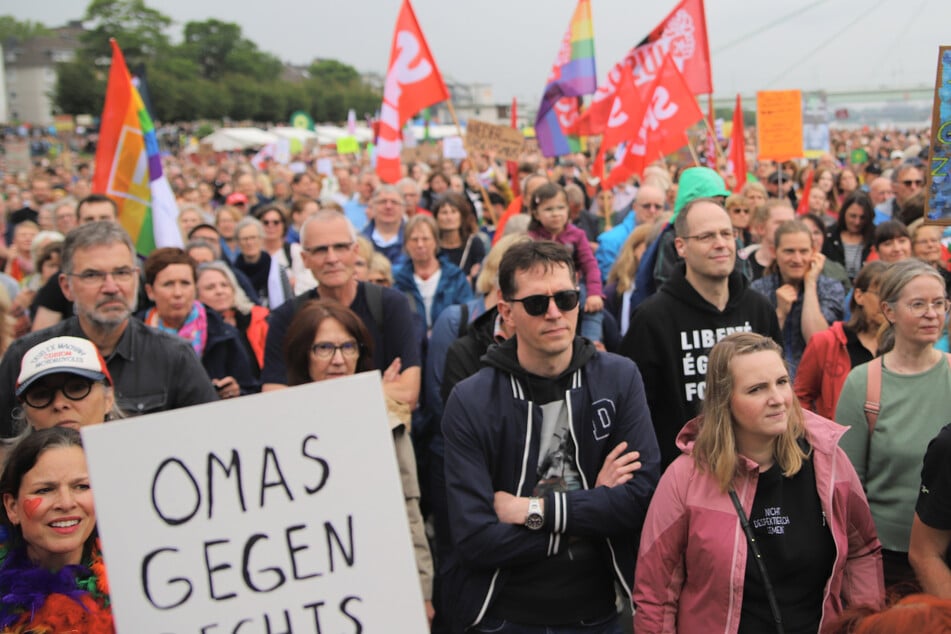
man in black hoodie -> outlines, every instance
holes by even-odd
[[[638,367],[620,356],[598,352],[589,341],[575,336],[579,298],[571,255],[561,244],[543,241],[515,244],[504,254],[499,271],[499,313],[516,335],[485,353],[483,370],[457,384],[446,403],[443,420],[447,498],[453,545],[446,571],[445,590],[454,633],[477,624],[485,631],[526,631],[517,627],[559,625],[577,632],[619,633],[615,583],[629,598],[640,531],[659,472],[659,456]]]
[[[634,313],[619,352],[634,360],[643,375],[647,399],[661,452],[663,469],[678,456],[675,439],[684,424],[698,414],[704,394],[707,359],[710,350],[717,341],[734,332],[749,331],[772,337],[782,346],[782,339],[774,308],[761,295],[750,289],[743,274],[734,270],[736,244],[729,215],[719,203],[709,198],[698,198],[686,204],[675,220],[675,245],[678,254],[684,261],[676,264],[671,277],[658,292],[640,305]]]

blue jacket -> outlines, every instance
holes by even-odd
[[[495,491],[506,491],[523,498],[531,495],[535,483],[531,476],[538,465],[542,408],[527,397],[524,376],[506,370],[496,359],[517,347],[516,337],[499,346],[491,348],[482,361],[489,366],[456,385],[445,407],[442,428],[445,439],[446,482],[453,549],[449,559],[444,593],[456,599],[453,631],[461,631],[482,620],[494,599],[504,590],[510,568],[556,555],[574,535],[594,539],[604,544],[605,563],[630,598],[640,532],[652,494],[660,477],[660,458],[640,373],[632,361],[614,354],[595,352],[592,345],[576,337],[572,366],[562,378],[571,380],[565,398],[568,406],[569,424],[576,450],[575,462],[582,482],[581,490],[547,493],[544,497],[544,526],[538,531],[499,522],[493,506]],[[607,454],[622,441],[628,442],[628,450],[640,450],[642,467],[629,482],[616,487],[594,486]]]
[[[433,300],[431,311],[431,320],[427,320],[424,302],[414,279],[413,264],[408,260],[394,272],[394,286],[411,298],[411,306],[417,314],[421,316],[428,329],[434,324],[442,311],[450,306],[468,301],[473,298],[472,290],[464,272],[443,257],[439,259],[441,270],[441,276]]]
[[[627,214],[622,222],[611,229],[601,234],[597,239],[599,246],[595,252],[595,256],[602,275],[602,280],[607,280],[610,270],[618,256],[625,242],[634,229],[636,222],[635,215],[632,211]]]
[[[404,229],[406,224],[405,220],[401,222],[398,234],[398,238],[396,242],[390,245],[383,247],[377,245],[373,238],[373,233],[375,229],[375,221],[371,221],[362,229],[361,234],[369,240],[374,247],[375,251],[382,253],[391,263],[394,270],[405,262],[409,261],[403,251],[404,239]]]

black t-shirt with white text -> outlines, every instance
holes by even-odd
[[[785,633],[817,633],[821,619],[824,590],[831,573],[836,554],[834,541],[817,493],[814,468],[811,460],[805,460],[799,472],[791,477],[785,478],[778,463],[760,475],[749,521],[761,553],[780,608]],[[748,551],[739,634],[750,634],[776,631],[764,583],[751,548]]]

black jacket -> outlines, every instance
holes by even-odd
[[[841,230],[836,226],[827,232],[824,241],[822,251],[826,257],[845,266],[845,252],[841,236]],[[870,253],[872,247],[871,240],[862,246],[862,263],[866,261]]]
[[[783,342],[775,311],[766,298],[751,289],[743,274],[735,270],[729,277],[729,299],[725,310],[721,312],[701,296],[685,278],[685,263],[679,262],[673,270],[671,278],[652,296],[641,304],[633,314],[629,329],[622,343],[620,353],[635,361],[643,376],[647,398],[665,469],[679,454],[675,441],[683,425],[698,414],[705,389],[706,364],[710,350],[717,341],[734,332],[750,331],[771,337],[782,347]]]
[[[238,331],[235,327],[227,324],[217,312],[205,306],[207,317],[207,340],[201,362],[210,379],[216,379],[231,376],[238,382],[242,395],[260,392],[260,385],[252,370],[252,361],[248,356]]]

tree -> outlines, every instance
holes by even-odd
[[[91,0],[83,20],[87,25],[91,23],[91,28],[81,36],[82,48],[79,57],[94,64],[107,66],[111,58],[110,38],[115,38],[122,50],[129,67],[155,59],[158,53],[169,49],[169,41],[164,31],[172,24],[171,18],[145,5],[144,0]]]
[[[0,17],[0,44],[4,43],[11,39],[20,42],[24,42],[38,36],[44,36],[52,34],[52,31],[40,22],[26,21],[18,21],[15,17],[8,15],[4,15]]]
[[[105,82],[99,75],[93,67],[81,61],[74,61],[57,64],[57,77],[53,92],[53,101],[57,110],[62,113],[73,114],[99,114],[103,108],[105,95]]]
[[[310,66],[308,70],[310,77],[315,80],[324,85],[348,86],[359,82],[360,78],[359,74],[353,67],[340,62],[336,60],[315,60]]]

